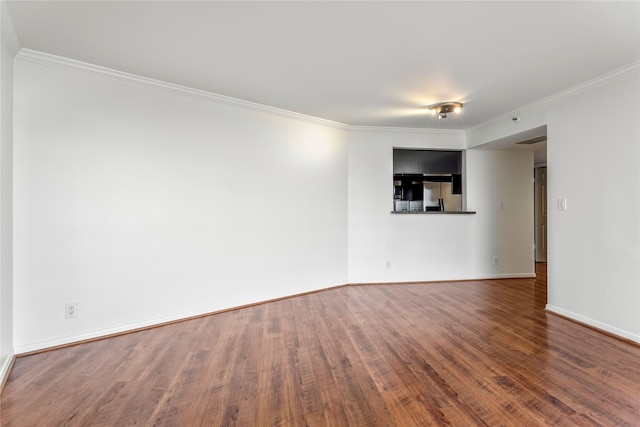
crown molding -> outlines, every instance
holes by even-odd
[[[16,30],[6,1],[0,0],[0,28],[2,36],[7,43],[12,55],[15,56],[20,50],[22,46],[21,45],[20,39]]]
[[[29,49],[23,48],[15,55],[16,60],[42,65],[59,69],[91,75],[95,75],[157,88],[214,102],[233,106],[323,126],[344,130],[386,132],[407,132],[427,134],[464,134],[465,130],[455,130],[420,128],[385,127],[371,126],[354,126],[274,107],[184,86],[125,72],[72,59]]]
[[[349,128],[348,125],[279,108],[243,100],[203,90],[188,87],[142,76],[63,57],[55,55],[23,48],[16,54],[15,59],[22,61],[89,75],[96,75],[117,80],[125,81],[161,89],[171,92],[194,97],[221,104],[229,105],[249,110],[256,111],[291,119],[344,130]]]
[[[423,128],[392,127],[370,126],[351,125],[347,125],[350,131],[384,132],[392,132],[396,133],[401,132],[409,133],[432,134],[459,134],[464,135],[466,131],[465,130],[447,129]]]
[[[627,65],[594,78],[583,82],[533,102],[522,107],[511,111],[479,124],[466,129],[466,134],[499,122],[517,115],[524,111],[539,107],[543,107],[567,97],[586,91],[606,83],[614,79],[622,76],[630,72],[637,71],[640,67],[640,61],[635,61]]]
[[[14,28],[5,2],[0,0],[2,8],[2,33],[12,50],[16,50],[15,59],[20,61],[33,63],[70,71],[116,79],[153,87],[184,95],[192,96],[210,101],[314,124],[344,130],[378,132],[400,132],[430,134],[467,134],[498,122],[527,110],[546,105],[605,83],[610,80],[640,68],[640,61],[636,61],[630,64],[541,99],[464,130],[367,126],[350,125],[270,106],[171,83],[113,69],[55,55],[24,48],[20,48],[20,41]]]

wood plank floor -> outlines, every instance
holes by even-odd
[[[462,426],[640,426],[640,347],[544,312],[546,297],[546,266],[541,263],[539,280],[529,279],[345,287],[260,305],[17,359],[1,397],[1,426],[411,426],[443,425]]]

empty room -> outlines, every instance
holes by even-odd
[[[60,1],[0,0],[0,424],[4,426],[541,426],[640,426],[640,1]]]

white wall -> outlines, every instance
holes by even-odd
[[[344,130],[234,106],[137,83],[56,68],[28,62],[15,61],[15,249],[14,256],[15,346],[18,353],[187,316],[343,284],[347,282],[347,150]],[[64,303],[78,303],[78,318],[64,319]]]
[[[12,245],[13,209],[12,193],[13,185],[13,79],[13,53],[6,38],[8,18],[4,15],[6,11],[4,4],[0,4],[0,20],[1,24],[0,39],[0,384],[7,373],[12,361],[14,353],[13,340],[13,286],[12,279],[13,273]]]
[[[547,157],[549,217],[548,222],[548,309],[558,313],[627,338],[640,342],[640,105],[639,69],[637,63],[602,78],[571,89],[520,111],[521,122],[527,129],[547,124],[548,142]],[[468,144],[475,146],[524,130],[520,124],[516,130],[507,116],[482,128],[468,132]],[[556,207],[558,198],[568,198],[568,211],[559,211]],[[615,105],[614,109],[603,108],[604,105]]]
[[[18,353],[216,310],[346,283],[533,276],[533,159],[531,153],[481,150],[484,143],[546,123],[549,136],[549,200],[568,197],[568,212],[549,211],[549,309],[640,342],[640,212],[638,72],[636,68],[589,87],[522,109],[516,128],[507,116],[468,132],[343,128],[252,110],[131,82],[19,61],[15,63],[14,208],[14,318],[8,318],[4,306],[0,321],[2,352],[11,347],[7,326],[13,322],[15,349]],[[467,208],[476,215],[392,215],[392,147],[448,149],[472,147],[467,153]],[[5,178],[11,167],[0,160],[2,230],[6,230],[10,202]],[[79,303],[79,317],[65,320],[62,311],[66,302]],[[624,107],[614,113],[602,114],[599,104],[604,98]],[[6,304],[12,289],[2,277],[0,303]],[[3,114],[3,135],[11,121]],[[3,249],[12,241],[2,236]],[[610,177],[605,185],[599,175]],[[490,263],[498,255],[499,265]]]
[[[467,153],[467,182],[468,206],[477,212],[476,223],[471,235],[465,239],[473,248],[472,256],[469,261],[471,270],[480,277],[535,277],[534,248],[534,164],[532,152],[470,149]],[[497,265],[493,265],[493,256],[497,256]]]
[[[533,273],[533,153],[486,151],[467,151],[467,209],[477,211],[476,215],[399,215],[390,213],[393,208],[393,178],[392,151],[394,147],[444,149],[463,149],[465,145],[464,133],[452,131],[409,131],[386,129],[355,129],[350,132],[349,145],[349,283],[450,280],[503,277],[531,277]],[[499,212],[496,208],[498,200],[502,201],[505,209]],[[500,258],[497,267],[492,264],[494,254]]]
[[[640,74],[637,67],[633,72],[558,103],[549,109],[548,118],[548,194],[550,206],[555,206],[557,198],[567,198],[568,211],[551,210],[548,220],[549,233],[549,309],[640,342],[640,83]],[[601,108],[605,104],[616,105],[615,111]]]

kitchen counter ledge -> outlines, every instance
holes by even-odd
[[[476,214],[476,211],[391,211],[392,214],[398,214],[402,215],[409,214],[438,215],[443,215],[441,214],[448,215],[446,214],[461,215]]]

